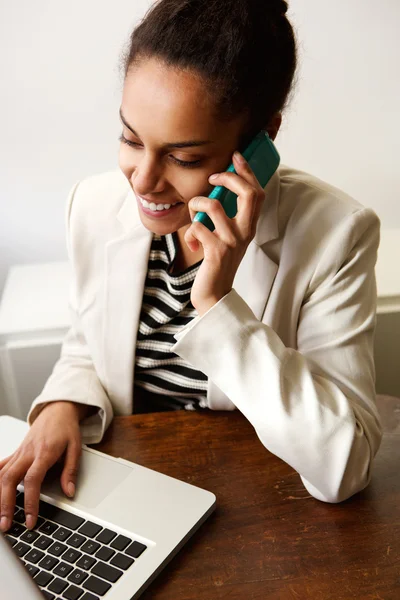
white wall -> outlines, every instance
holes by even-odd
[[[119,0],[115,2],[39,0],[2,3],[0,18],[0,56],[1,78],[0,112],[0,293],[9,266],[13,264],[64,259],[66,255],[64,236],[64,211],[67,192],[79,178],[117,166],[118,111],[121,85],[117,67],[119,54],[133,26],[144,14],[151,0]],[[384,227],[400,227],[400,170],[396,168],[399,156],[399,45],[396,28],[400,20],[400,3],[396,0],[335,0],[291,0],[291,15],[300,39],[301,65],[297,93],[277,142],[284,162],[311,172],[344,189],[378,213]]]

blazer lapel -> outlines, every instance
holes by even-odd
[[[108,394],[115,407],[119,407],[119,414],[132,414],[133,385],[135,350],[143,293],[147,271],[150,248],[153,234],[141,224],[135,197],[131,189],[117,217],[124,227],[124,233],[106,244],[106,269],[104,330],[103,334],[104,360]]]
[[[279,172],[276,172],[266,187],[266,196],[262,211],[257,226],[256,235],[248,247],[236,274],[233,285],[236,291],[250,307],[257,319],[261,321],[264,314],[272,286],[279,266],[268,255],[268,243],[279,236],[278,216],[280,181]],[[226,395],[209,379],[207,394],[207,405],[214,410],[234,410],[236,407]]]

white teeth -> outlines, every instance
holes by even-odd
[[[162,204],[150,203],[140,197],[139,198],[139,199],[141,203],[144,207],[148,208],[153,211],[156,212],[164,210],[168,210],[171,206],[175,206],[171,204]]]

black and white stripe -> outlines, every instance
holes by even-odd
[[[162,396],[162,402],[166,408],[175,409],[185,408],[191,410],[204,408],[207,388],[207,376],[195,369],[183,359],[170,350],[176,341],[173,335],[177,333],[198,314],[190,302],[191,287],[201,264],[201,261],[179,273],[170,274],[178,249],[176,233],[161,236],[154,234],[151,247],[143,297],[136,347],[134,384],[148,392]]]

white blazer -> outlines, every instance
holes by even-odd
[[[375,376],[373,345],[376,320],[376,286],[375,269],[381,224],[376,214],[341,191],[301,171],[281,166],[266,187],[266,197],[254,240],[250,244],[235,277],[233,289],[204,315],[196,318],[178,334],[172,350],[208,376],[207,406],[212,410],[240,410],[251,423],[263,446],[296,469],[309,493],[322,501],[340,502],[366,486],[370,480],[372,460],[380,445],[381,429],[375,402]],[[73,274],[70,301],[72,325],[65,339],[60,357],[40,396],[33,403],[28,418],[30,425],[48,401],[66,399],[98,407],[98,411],[81,422],[84,443],[99,443],[113,416],[132,414],[134,404],[133,389],[136,339],[152,235],[141,222],[133,192],[120,170],[89,177],[73,187],[67,204],[67,243]]]

